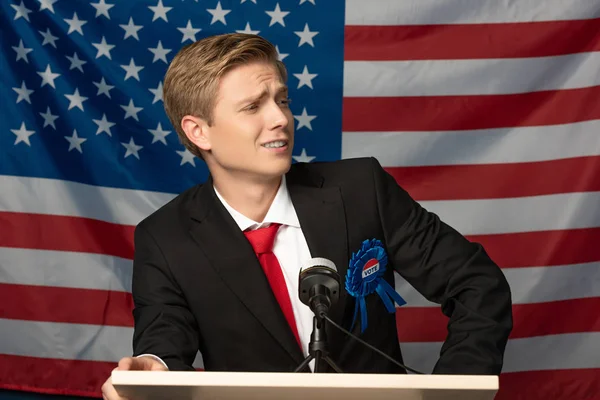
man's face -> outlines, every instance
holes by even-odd
[[[211,151],[211,166],[214,175],[217,175],[256,180],[271,179],[282,175],[287,172],[291,164],[291,156],[293,145],[293,117],[289,107],[287,87],[283,84],[276,67],[265,63],[253,63],[248,65],[239,66],[227,72],[221,79],[213,112],[213,125],[207,128],[208,146]]]

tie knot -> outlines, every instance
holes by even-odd
[[[254,250],[257,255],[271,252],[275,238],[277,232],[281,224],[271,224],[270,226],[249,231],[245,231],[244,233]]]

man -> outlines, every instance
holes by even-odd
[[[344,283],[349,268],[368,269],[364,264],[350,266],[352,255],[363,247],[365,240],[375,239],[388,262],[381,259],[381,278],[393,286],[395,270],[428,299],[442,305],[442,311],[450,318],[447,337],[433,373],[462,374],[500,374],[504,350],[512,325],[510,289],[500,269],[491,261],[481,246],[470,242],[417,204],[373,158],[291,165],[294,133],[286,83],[287,73],[272,44],[255,35],[231,34],[208,37],[183,48],[174,58],[164,79],[164,108],[185,147],[206,162],[211,176],[206,183],[191,188],[140,223],[136,228],[133,285],[135,330],[133,342],[134,356],[121,359],[118,369],[165,370],[189,370],[199,349],[206,370],[241,371],[293,371],[305,358],[312,326],[312,311],[298,300],[298,274],[304,262],[313,257],[324,257],[334,262]],[[395,315],[388,312],[380,295],[365,293],[366,328],[353,318],[357,299],[343,288],[337,307],[331,311],[330,317],[372,345],[401,362]],[[381,356],[335,330],[328,329],[331,356],[344,372],[399,373],[406,372]],[[252,235],[263,235],[269,228],[274,233],[266,249],[258,250]],[[108,379],[102,389],[106,398],[119,398]]]

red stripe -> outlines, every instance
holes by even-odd
[[[508,198],[566,193],[600,191],[600,156],[591,156],[547,161],[519,163],[464,165],[424,166],[406,167],[389,167],[385,168],[396,180],[404,188],[418,201],[433,200],[483,199]]]
[[[500,388],[494,400],[596,400],[600,398],[600,369],[575,369],[519,372],[513,373],[504,373],[500,375]]]
[[[344,97],[343,102],[343,130],[347,132],[357,131],[361,132],[378,131],[435,131],[488,129],[508,127],[553,125],[600,119],[600,85],[586,88],[558,90],[513,94],[443,96],[385,97]]]
[[[0,388],[6,389],[27,391],[50,394],[82,396],[97,398],[101,397],[100,387],[117,365],[112,362],[84,361],[49,359],[7,355],[0,354]],[[500,389],[495,400],[557,400],[561,399],[578,400],[586,400],[595,399],[600,391],[600,369],[577,369],[571,370],[532,371],[512,373],[503,373],[500,377]]]
[[[130,293],[82,289],[4,284],[0,284],[0,318],[67,323],[75,323],[133,327],[131,312],[133,305]],[[594,310],[600,309],[600,297],[531,304],[517,304],[513,306],[515,325],[511,337],[527,337],[552,334],[600,331],[600,319]],[[442,314],[438,307],[402,307],[397,309],[399,335],[402,342],[419,341],[441,341],[445,339],[447,318]],[[19,298],[18,302],[10,301]]]
[[[596,51],[600,50],[600,18],[583,20],[530,22],[520,23],[428,25],[402,26],[345,26],[345,45],[344,56],[346,61],[362,60],[430,60],[541,57]]]
[[[0,212],[0,225],[10,227],[0,230],[0,247],[11,247],[101,253],[124,256],[128,253],[126,258],[132,259],[133,248],[131,236],[133,228],[127,226],[99,223],[99,226],[109,227],[113,229],[109,237],[90,231],[97,221],[71,217],[66,217]],[[600,261],[600,228],[581,229],[481,235],[470,235],[468,239],[482,244],[490,256],[503,268],[561,265]],[[58,228],[61,234],[54,234]],[[28,232],[28,223],[32,224]]]
[[[600,228],[587,228],[581,229],[527,232],[503,234],[477,235],[469,235],[468,239],[482,244],[489,255],[500,267],[505,268],[564,265],[594,262],[600,261]]]
[[[8,284],[0,283],[0,318],[38,321],[118,326],[133,327],[132,311],[133,305],[131,293],[102,290],[38,286]]]
[[[0,247],[11,247],[92,253],[116,256],[129,259],[133,259],[133,234],[135,227],[111,223],[87,218],[66,216],[40,214],[5,212],[0,212],[0,226],[4,226],[0,231]]]
[[[0,388],[6,389],[28,391],[50,394],[83,396],[90,397],[101,397],[101,386],[110,375],[111,371],[117,366],[117,362],[109,362],[53,359],[18,356],[0,354]]]
[[[547,335],[588,332],[600,332],[600,316],[598,312],[600,308],[600,297],[529,304],[513,304],[513,314],[514,326],[510,338],[522,338]],[[442,314],[439,307],[399,307],[396,312],[398,335],[400,342],[441,342],[446,339],[448,318]]]

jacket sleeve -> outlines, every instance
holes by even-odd
[[[164,361],[170,370],[194,370],[192,365],[199,348],[199,339],[197,327],[195,320],[180,289],[170,271],[165,258],[154,238],[149,231],[138,225],[134,234],[135,249],[133,267],[132,291],[134,306],[133,314],[134,320],[133,351],[135,356],[146,354],[155,355]]]
[[[512,328],[512,307],[510,288],[501,270],[490,258],[480,244],[472,243],[455,230],[440,220],[438,216],[426,210],[410,197],[380,165],[373,157],[372,165],[378,209],[384,234],[390,265],[427,299],[441,305],[441,310],[449,319],[447,327],[448,333],[433,373],[442,374],[474,374],[497,375],[501,372],[506,344]]]

